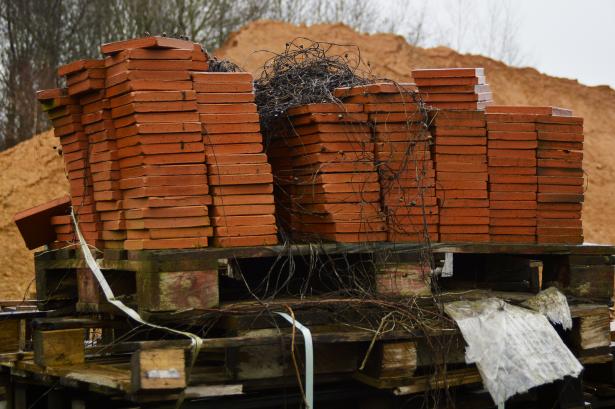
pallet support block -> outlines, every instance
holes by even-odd
[[[372,351],[366,362],[363,372],[375,378],[408,378],[413,375],[417,367],[417,348],[415,342],[383,342],[375,346],[375,350]]]
[[[34,361],[37,365],[44,366],[64,366],[84,363],[85,359],[84,348],[84,331],[81,327],[76,329],[71,329],[44,331],[40,330],[35,331],[33,337]]]
[[[97,305],[105,301],[104,297],[101,293],[100,286],[90,269],[86,268],[80,268],[76,270],[77,278],[77,285],[79,304],[86,305],[90,305],[94,304]]]
[[[7,353],[18,352],[22,345],[22,320],[12,319],[14,320],[4,320],[0,321],[0,353]]]
[[[573,319],[573,326],[570,336],[570,341],[572,345],[572,349],[579,358],[583,364],[611,362],[612,358],[610,350],[611,341],[610,324],[610,318],[608,306],[588,306],[576,307]]]
[[[133,392],[151,390],[174,389],[182,389],[186,387],[185,359],[184,349],[174,348],[167,349],[156,349],[140,350],[133,353],[131,360],[131,388]]]
[[[172,311],[191,309],[204,309],[217,306],[219,302],[218,273],[217,268],[199,271],[155,272],[147,272],[141,271],[137,272],[137,299],[140,310],[149,312]]]
[[[428,271],[418,262],[413,262],[409,263],[387,263],[376,268],[376,294],[394,296],[408,296],[427,295],[431,294],[431,278]]]
[[[573,256],[569,256],[569,267],[565,281],[568,293],[575,296],[591,299],[610,301],[613,295],[615,283],[615,271],[609,257],[603,256],[587,256],[583,257]]]

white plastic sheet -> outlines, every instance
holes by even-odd
[[[509,398],[516,394],[525,392],[531,388],[558,380],[566,376],[578,377],[583,367],[562,341],[555,330],[543,314],[520,307],[514,306],[496,298],[490,298],[478,301],[459,301],[446,304],[445,311],[456,321],[467,344],[466,351],[466,363],[475,363],[481,375],[484,385],[491,395],[496,404],[501,405]]]
[[[562,325],[563,329],[568,330],[572,328],[572,319],[568,303],[565,295],[563,294],[554,287],[551,287],[542,291],[535,296],[525,301],[522,305],[523,306],[545,315],[552,323]]]

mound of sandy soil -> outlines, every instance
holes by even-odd
[[[615,149],[615,91],[609,87],[587,87],[573,80],[551,77],[530,68],[511,68],[500,62],[481,56],[460,54],[446,48],[423,49],[411,46],[402,37],[390,34],[367,35],[359,33],[342,24],[330,25],[296,26],[280,22],[260,21],[248,25],[238,32],[233,34],[215,55],[231,59],[256,75],[260,74],[259,69],[272,54],[283,50],[287,41],[302,37],[339,44],[359,45],[363,60],[368,62],[374,75],[402,81],[411,80],[411,70],[415,68],[440,67],[484,67],[497,104],[540,105],[554,105],[573,109],[575,114],[584,117],[586,139],[584,165],[589,181],[583,215],[586,242],[615,243],[615,228],[611,223],[615,193],[615,168],[610,156]],[[0,196],[3,209],[0,222],[0,299],[23,297],[33,277],[32,253],[26,249],[12,221],[15,212],[61,196],[68,190],[61,159],[54,148],[56,142],[51,133],[45,133],[0,154]]]
[[[15,299],[24,297],[29,292],[34,292],[34,284],[28,289],[34,275],[33,252],[27,249],[13,221],[13,217],[16,212],[37,205],[64,195],[68,190],[68,183],[65,176],[63,162],[56,149],[57,140],[50,131],[38,135],[8,150],[0,152],[0,201],[2,208],[0,215],[0,299]]]

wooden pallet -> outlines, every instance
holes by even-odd
[[[108,251],[97,255],[100,266],[116,296],[145,313],[206,309],[217,306],[221,301],[250,298],[253,294],[247,294],[243,279],[257,283],[268,274],[288,275],[288,271],[279,268],[291,259],[304,270],[304,276],[308,276],[309,262],[317,259],[321,278],[327,276],[326,269],[344,263],[343,268],[348,268],[347,260],[360,269],[366,281],[361,283],[346,283],[344,290],[352,290],[351,285],[379,286],[373,290],[394,295],[415,295],[425,288],[416,288],[417,280],[409,281],[409,273],[414,268],[424,276],[426,266],[418,261],[427,248],[417,244],[376,243],[372,244],[329,244],[234,248],[214,248],[156,251]],[[442,285],[479,287],[506,290],[506,282],[516,291],[536,291],[548,285],[556,285],[570,295],[593,301],[608,302],[613,294],[613,255],[615,250],[612,246],[591,245],[443,244],[438,242],[431,247],[436,266],[440,265],[446,253],[454,254],[456,267],[461,266],[460,273],[455,272],[452,278],[440,280]],[[98,285],[77,249],[51,251],[37,254],[35,259],[37,293],[41,300],[40,309],[52,309],[76,302],[77,310],[83,312],[113,312],[98,289]],[[510,266],[518,266],[503,277],[502,270],[510,270]],[[308,284],[318,291],[318,284],[313,281]],[[237,271],[241,271],[243,278],[238,280]],[[429,293],[429,281],[423,285]],[[406,281],[398,281],[397,277],[406,277]],[[540,265],[540,276],[536,269]]]
[[[120,402],[135,402],[146,408],[150,403],[158,405],[176,400],[183,389],[174,384],[143,385],[142,368],[160,372],[178,368],[179,357],[191,349],[187,339],[147,339],[146,334],[129,340],[109,340],[77,350],[76,343],[69,340],[83,339],[84,329],[95,328],[121,327],[122,322],[96,315],[67,317],[53,317],[53,312],[44,317],[23,314],[19,317],[33,333],[32,338],[24,341],[34,352],[17,352],[0,355],[0,366],[10,387],[25,390],[25,395],[34,397],[33,388],[46,387],[65,388],[64,395],[74,400],[92,401],[97,399],[112,408]],[[380,390],[392,392],[394,396],[416,395],[415,399],[420,400],[424,391],[445,389],[462,400],[468,397],[463,388],[480,389],[480,378],[475,368],[464,364],[463,343],[456,329],[450,328],[428,335],[449,340],[451,347],[445,357],[439,359],[428,346],[426,335],[419,332],[395,331],[375,335],[373,331],[354,327],[352,314],[346,316],[348,325],[331,322],[331,315],[312,307],[322,299],[280,300],[267,305],[274,311],[287,304],[295,311],[298,319],[312,330],[315,349],[316,391],[324,391],[344,385],[353,385],[351,390],[368,390],[368,397],[379,402]],[[187,365],[186,371],[190,373],[185,390],[188,401],[208,399],[222,407],[240,396],[246,403],[256,397],[284,390],[300,400],[296,376],[290,356],[292,333],[287,323],[280,319],[272,319],[255,312],[227,316],[212,331],[219,335],[206,338],[194,368]],[[507,293],[479,290],[463,295],[467,299],[495,296],[516,304],[533,295],[526,293]],[[575,320],[591,317],[602,306],[572,305],[571,310]],[[297,356],[302,357],[303,340],[298,334],[295,340]],[[154,359],[143,359],[142,354],[149,351],[163,351]],[[233,303],[234,309],[251,308],[256,302]],[[459,299],[459,293],[443,294],[446,300]],[[583,326],[576,326],[572,333],[581,338]],[[439,376],[430,373],[435,364],[439,364]],[[56,347],[45,350],[43,340]],[[168,354],[174,359],[159,358]],[[268,397],[275,401],[275,394]]]

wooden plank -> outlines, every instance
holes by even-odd
[[[191,309],[202,310],[217,306],[219,302],[218,273],[217,269],[194,271],[156,272],[137,272],[136,280],[137,290],[137,299],[139,310],[149,312],[187,310]]]
[[[415,262],[413,263],[389,263],[377,265],[375,274],[376,290],[377,294],[388,296],[426,296],[431,294],[431,281],[430,272],[419,263]]]
[[[415,342],[407,342],[391,341],[377,344],[371,352],[365,366],[363,372],[368,375],[375,378],[407,378],[413,375],[417,367],[417,346]]]
[[[582,316],[573,319],[573,326],[571,334],[571,340],[574,347],[577,351],[608,347],[610,346],[610,321],[609,310],[606,305],[601,308],[594,308],[591,314],[588,313],[588,309],[585,309]]]
[[[21,330],[22,324],[21,326],[22,321],[18,319],[11,320],[0,320],[0,353],[6,353],[15,352],[19,351],[21,344],[21,336],[22,332]]]
[[[73,387],[83,386],[87,390],[99,392],[116,394],[119,392],[129,393],[131,389],[131,374],[130,369],[126,369],[118,368],[112,365],[107,365],[92,363],[84,363],[65,366],[56,366],[42,367],[31,360],[21,360],[13,363],[14,371],[20,372],[21,377],[30,374],[33,376],[40,375],[49,382],[49,377],[53,377],[58,378],[50,382],[58,382],[62,385]]]
[[[569,269],[569,281],[566,289],[569,294],[580,297],[586,298],[610,300],[613,295],[613,291],[615,284],[615,267],[610,265],[571,265]]]
[[[134,353],[131,359],[131,383],[133,393],[143,390],[181,389],[186,387],[185,358],[184,349],[174,348],[162,349],[141,350]]]
[[[423,392],[429,389],[438,389],[446,387],[451,387],[482,382],[480,375],[475,367],[471,367],[455,370],[448,370],[438,376],[430,375],[417,376],[407,379],[377,379],[360,372],[355,373],[353,377],[360,382],[378,389],[392,389],[395,395],[406,395]]]
[[[72,329],[45,331],[37,330],[34,333],[33,338],[34,360],[36,364],[44,367],[55,366],[64,366],[82,363],[85,361],[84,344],[84,332],[82,328],[77,329]]]

